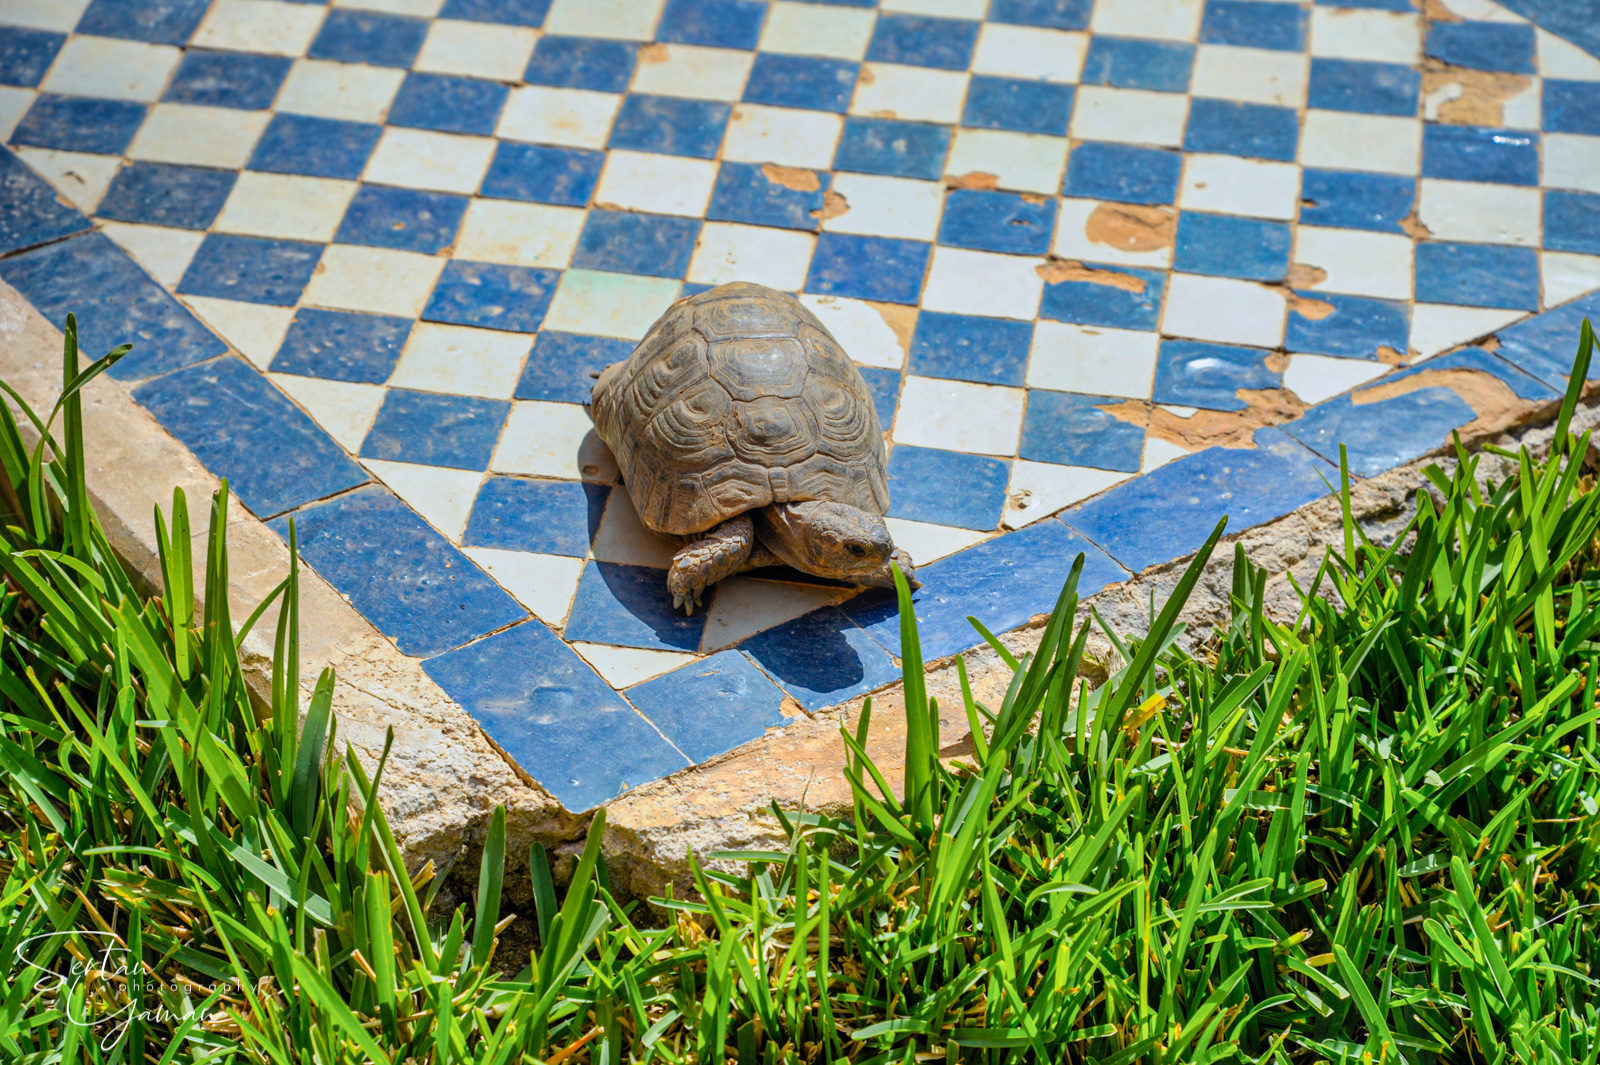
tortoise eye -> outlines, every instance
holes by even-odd
[[[857,557],[864,557],[866,553],[866,549],[859,544],[852,543],[847,546],[847,549],[852,556]]]

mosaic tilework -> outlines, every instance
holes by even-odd
[[[740,278],[799,293],[861,366],[889,437],[892,531],[922,567],[918,611],[926,653],[946,656],[976,643],[967,614],[1006,630],[1047,609],[1080,550],[1084,593],[1193,550],[1223,513],[1237,530],[1324,494],[1344,443],[1357,475],[1372,475],[1431,449],[1475,413],[1425,370],[1476,370],[1530,401],[1556,396],[1580,317],[1600,311],[1600,29],[1586,0],[1440,0],[1424,15],[1404,0],[250,0],[0,0],[0,275],[57,323],[76,310],[87,349],[137,344],[112,374],[274,529],[296,522],[304,559],[478,718],[500,747],[574,810],[723,751],[895,678],[899,636],[890,598],[772,570],[728,580],[692,619],[672,612],[662,577],[674,546],[643,530],[582,405],[593,381],[677,297]],[[1197,452],[1184,422],[1260,416],[1282,423]]]

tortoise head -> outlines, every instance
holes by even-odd
[[[909,576],[906,553],[897,551],[883,517],[846,504],[822,500],[776,504],[763,508],[758,516],[761,535],[766,546],[791,566],[812,574],[857,584],[893,586],[888,563],[899,560]]]

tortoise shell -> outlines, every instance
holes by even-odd
[[[793,296],[754,284],[734,282],[677,302],[656,322],[628,359],[607,367],[592,390],[592,414],[598,433],[614,452],[641,520],[655,531],[683,536],[703,531],[739,514],[777,502],[831,499],[881,516],[889,506],[885,446],[875,406],[863,377],[822,323]]]

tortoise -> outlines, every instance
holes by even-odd
[[[893,564],[911,581],[914,570],[907,554],[895,546],[883,517],[889,505],[885,445],[874,401],[859,371],[824,325],[792,295],[750,283],[729,283],[678,301],[657,320],[628,359],[606,367],[592,389],[591,412],[598,434],[612,450],[643,525],[681,541],[666,578],[675,606],[691,614],[707,588],[736,573],[779,564],[859,586],[893,587]]]

